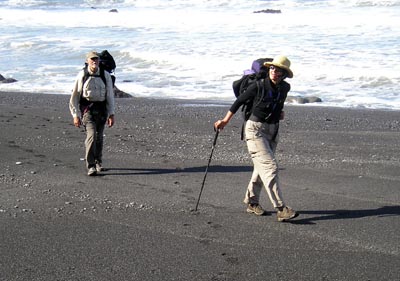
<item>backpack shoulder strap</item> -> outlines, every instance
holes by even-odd
[[[265,79],[261,79],[256,81],[257,89],[257,94],[254,99],[253,104],[252,110],[253,109],[264,99],[265,93]]]
[[[103,67],[100,67],[100,76],[105,85],[107,86],[106,78],[105,75],[105,71]]]
[[[83,69],[82,69],[84,73],[82,80],[82,86],[83,86],[85,82],[86,82],[90,75],[88,71],[86,64],[84,68],[83,66]]]
[[[258,79],[254,81],[257,87],[257,92],[256,96],[252,99],[251,99],[246,103],[242,106],[242,109],[244,117],[241,130],[241,140],[244,140],[244,132],[247,119],[248,120],[252,113],[254,108],[263,100],[265,93],[265,87],[263,86],[264,82],[264,79]]]
[[[282,89],[280,89],[284,95],[285,99],[287,95],[287,94],[290,90],[291,88],[290,84],[285,81],[283,81],[281,82],[281,86],[280,88]]]

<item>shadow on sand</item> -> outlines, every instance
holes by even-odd
[[[300,218],[288,222],[295,224],[309,225],[314,224],[319,221],[330,220],[354,219],[368,217],[375,217],[400,216],[400,206],[384,206],[376,209],[358,210],[321,210],[299,211]],[[115,175],[119,176],[128,175],[156,175],[176,173],[204,173],[207,166],[198,166],[200,167],[178,168],[165,169],[151,168],[108,168],[99,176]],[[208,173],[226,173],[249,172],[253,171],[253,166],[226,166],[214,165],[216,166],[209,166]],[[315,215],[310,217],[301,219],[301,215]]]
[[[329,220],[348,219],[355,219],[367,217],[375,217],[400,216],[400,206],[385,206],[378,208],[374,209],[360,210],[335,210],[313,211],[299,211],[300,216],[303,215],[316,215],[308,218],[300,219],[295,219],[289,223],[296,224],[315,224],[319,221]]]
[[[206,169],[206,166],[199,166],[201,167],[178,168],[165,169],[149,168],[142,168],[144,169],[137,168],[106,168],[104,173],[100,174],[106,176],[108,175],[153,175],[161,174],[182,173],[204,173]],[[226,173],[247,172],[251,172],[254,168],[251,166],[223,166],[218,165],[214,166],[210,166],[207,173]]]

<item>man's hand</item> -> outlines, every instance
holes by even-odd
[[[115,122],[114,117],[114,115],[110,115],[107,121],[108,126],[111,127],[113,126]]]
[[[80,128],[80,127],[82,123],[81,124],[81,119],[78,117],[74,117],[73,120],[74,126]]]

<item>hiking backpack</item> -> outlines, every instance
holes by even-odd
[[[261,80],[267,77],[268,73],[268,69],[264,65],[265,62],[270,62],[274,59],[270,58],[260,58],[253,61],[251,69],[245,70],[242,77],[238,80],[234,81],[232,85],[233,91],[237,99],[241,94],[243,94],[251,84],[255,83],[259,84]],[[243,105],[241,109],[244,121],[248,120],[252,112],[254,100],[248,100]],[[260,91],[260,87],[259,88]]]
[[[100,54],[99,52],[100,62],[100,67],[107,71],[111,74],[114,73],[116,66],[115,60],[114,59],[110,53],[106,50],[103,50]]]

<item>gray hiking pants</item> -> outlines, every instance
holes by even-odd
[[[272,124],[250,121],[252,120],[247,120],[245,128],[245,136],[248,149],[254,165],[254,170],[245,195],[244,203],[258,204],[259,202],[261,189],[264,186],[271,201],[274,207],[280,207],[284,205],[279,185],[278,170],[278,165],[274,155],[278,141],[277,129],[278,131],[278,124]]]
[[[95,167],[96,163],[102,163],[103,139],[103,135],[106,121],[107,117],[103,114],[94,113],[88,111],[83,115],[82,122],[86,129],[85,152],[86,165],[88,169],[92,167]]]

